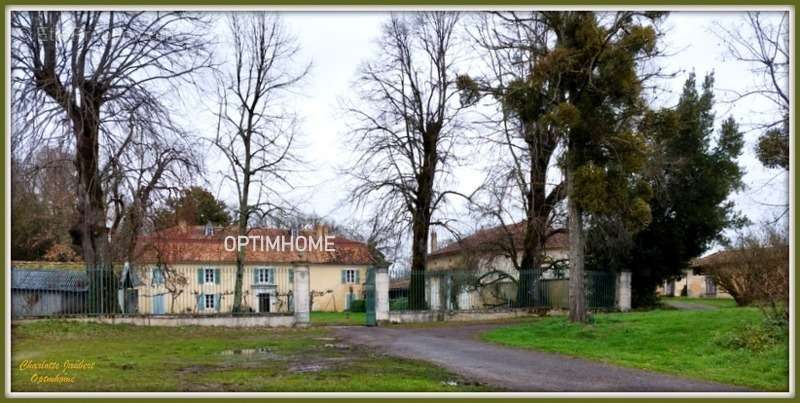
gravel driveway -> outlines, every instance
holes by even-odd
[[[572,392],[595,391],[644,391],[648,392],[693,391],[701,392],[748,391],[744,388],[688,379],[641,370],[631,369],[555,354],[503,347],[478,340],[477,335],[500,325],[496,324],[430,326],[428,327],[337,327],[334,332],[345,341],[352,344],[365,344],[390,355],[427,361],[448,369],[463,376],[501,389],[515,391],[559,391]]]

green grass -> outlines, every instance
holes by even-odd
[[[595,315],[593,324],[570,324],[565,317],[553,317],[493,330],[481,335],[484,340],[510,346],[553,352],[626,366],[730,384],[746,386],[757,390],[774,391],[788,391],[788,335],[780,335],[777,341],[757,351],[734,347],[725,341],[741,333],[747,327],[760,327],[763,320],[758,310],[750,307],[707,311],[658,310],[645,312],[602,314]]]
[[[427,363],[384,356],[362,347],[347,344],[347,340],[333,340],[329,330],[322,327],[299,329],[244,329],[201,327],[162,328],[55,321],[37,321],[12,326],[12,391],[478,391],[487,390],[445,370]],[[94,363],[94,369],[66,371],[66,376],[74,377],[74,383],[44,384],[31,382],[33,374],[53,376],[61,371],[20,369],[24,360],[62,363],[66,360]],[[243,349],[263,349],[255,354],[226,355],[222,352]]]
[[[706,305],[715,307],[720,308],[733,308],[737,307],[736,302],[731,298],[712,298],[678,297],[662,297],[661,300],[664,301],[673,301],[697,305]]]
[[[363,312],[310,312],[310,318],[312,325],[319,325],[323,326],[330,325],[365,325],[366,321],[366,314]]]

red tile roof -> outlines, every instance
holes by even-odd
[[[473,234],[462,239],[451,243],[430,253],[427,258],[432,258],[460,253],[463,249],[478,250],[489,252],[502,253],[505,247],[509,242],[509,236],[511,236],[515,245],[522,246],[524,235],[524,222],[520,222],[515,224],[509,225],[506,229],[502,226],[479,230]],[[555,233],[548,238],[545,244],[545,249],[564,249],[568,248],[568,234],[564,231]]]
[[[137,249],[137,260],[150,263],[158,261],[159,254],[162,261],[176,263],[236,263],[236,252],[226,250],[224,242],[227,236],[236,236],[237,232],[235,227],[214,227],[213,235],[205,236],[205,226],[175,226],[147,236],[140,237]],[[265,264],[303,262],[321,264],[374,265],[369,249],[365,243],[336,236],[333,240],[333,252],[317,251],[298,252],[291,250],[274,250],[258,247],[254,251],[251,245],[246,248],[246,263],[251,264]],[[287,230],[265,228],[251,228],[247,235],[273,238],[277,236],[284,236],[288,239],[291,233]],[[325,233],[314,231],[300,231],[299,235],[312,236],[316,237]]]

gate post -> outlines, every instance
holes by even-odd
[[[615,308],[620,311],[626,312],[631,310],[631,279],[632,273],[628,271],[624,271],[617,274],[616,283],[616,304]]]
[[[302,327],[310,325],[310,277],[309,266],[304,265],[294,265],[293,270],[293,288],[294,310],[295,326],[300,326]]]
[[[388,266],[379,266],[375,268],[375,294],[376,300],[375,313],[377,322],[388,321],[389,317],[389,287],[390,283],[388,271]]]

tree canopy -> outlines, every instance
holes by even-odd
[[[726,120],[715,130],[714,115],[713,75],[706,76],[699,89],[693,73],[686,81],[678,103],[675,107],[648,112],[641,124],[641,132],[649,133],[651,150],[643,173],[654,194],[649,204],[652,220],[643,230],[634,233],[622,247],[611,246],[608,235],[615,232],[613,220],[595,223],[591,230],[590,245],[593,265],[633,271],[633,305],[646,305],[654,302],[656,286],[666,279],[680,275],[691,259],[699,256],[709,248],[715,240],[720,240],[725,229],[742,223],[743,219],[735,210],[729,195],[742,188],[743,171],[736,160],[741,154],[744,144],[742,135],[733,117]]]

